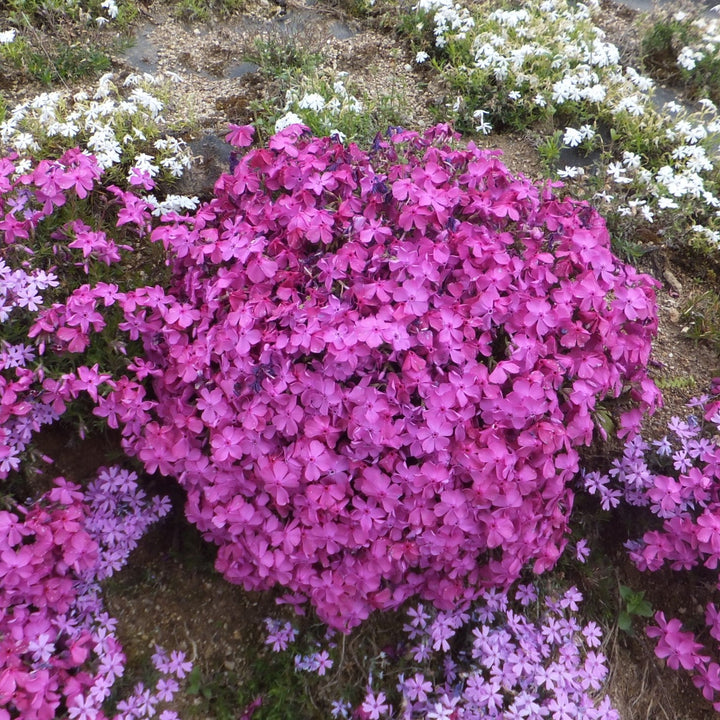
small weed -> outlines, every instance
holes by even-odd
[[[111,68],[111,61],[100,48],[61,45],[54,49],[54,54],[31,51],[25,59],[25,66],[29,74],[44,85],[49,86],[58,81],[73,80],[81,78],[98,76]]]
[[[637,264],[640,259],[652,249],[629,238],[633,237],[632,226],[626,231],[614,231],[611,227],[611,244],[613,252],[624,261],[633,264]],[[614,224],[609,219],[608,226]]]
[[[556,162],[559,160],[561,151],[563,134],[561,130],[556,130],[553,134],[548,136],[538,144],[537,149],[546,170],[547,171],[554,167]]]
[[[24,12],[17,24],[25,29],[10,42],[0,45],[0,61],[46,86],[87,77],[97,76],[111,68],[111,62],[105,51],[88,36],[81,41],[70,41],[70,35],[75,36],[70,30],[72,22],[63,17],[47,16],[43,26],[48,29],[43,34],[32,24],[34,16]]]
[[[309,74],[315,70],[322,61],[322,54],[307,49],[297,37],[289,36],[276,36],[256,39],[247,59],[258,65],[264,74],[275,78],[283,77],[287,78],[297,74]]]
[[[685,324],[683,329],[687,336],[695,340],[704,340],[710,342],[715,348],[720,349],[720,294],[713,290],[708,290],[699,294],[693,295],[681,310],[681,321]]]
[[[174,13],[179,19],[189,22],[204,22],[210,19],[213,14],[223,17],[228,17],[242,11],[245,4],[244,0],[181,0],[175,4]]]
[[[666,390],[670,389],[675,390],[685,390],[694,388],[698,384],[695,378],[691,376],[688,377],[678,376],[667,378],[660,378],[655,380],[656,385],[662,390]]]
[[[624,610],[622,606],[618,618],[618,627],[629,635],[633,635],[633,619],[636,617],[651,617],[653,614],[653,610],[649,601],[645,599],[645,595],[644,591],[635,591],[625,585],[620,585],[619,590],[621,599],[624,603]]]

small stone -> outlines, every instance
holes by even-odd
[[[674,308],[671,308],[668,313],[670,321],[675,324],[679,323],[680,319],[680,314],[678,310]]]
[[[669,270],[665,270],[663,274],[664,279],[673,291],[678,294],[682,294],[682,285],[675,275]]]

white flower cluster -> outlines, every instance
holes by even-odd
[[[606,168],[607,177],[614,184],[633,188],[634,199],[626,204],[617,206],[616,210],[621,216],[641,213],[648,222],[654,222],[656,211],[687,211],[688,217],[693,216],[704,206],[703,212],[712,224],[717,224],[720,217],[720,203],[718,182],[714,158],[720,133],[720,124],[713,103],[705,100],[702,113],[689,114],[681,108],[673,108],[675,115],[663,113],[666,138],[673,141],[675,145],[668,158],[669,162],[653,170],[643,166],[643,159],[637,154],[625,151],[622,162],[610,162]],[[717,232],[710,227],[695,225],[694,231],[713,239]],[[603,193],[603,200],[610,202],[614,200],[614,196]],[[711,155],[708,151],[708,146],[714,148]],[[707,148],[703,143],[709,140]]]
[[[119,10],[115,0],[103,0],[101,6],[105,11],[108,17],[102,16],[98,16],[95,20],[98,26],[103,26],[109,22],[109,20],[117,18]]]
[[[720,118],[712,101],[700,100],[700,112],[690,112],[678,102],[659,107],[653,81],[635,69],[622,66],[618,48],[609,41],[596,22],[600,9],[597,0],[579,4],[568,0],[528,0],[520,4],[474,15],[474,24],[468,23],[464,40],[457,39],[452,51],[446,54],[444,72],[455,85],[488,91],[474,108],[463,94],[447,107],[473,124],[477,133],[490,133],[495,114],[533,118],[554,113],[564,105],[569,113],[583,119],[577,126],[567,126],[558,139],[566,148],[607,149],[606,140],[595,133],[602,126],[612,133],[614,157],[602,156],[596,165],[564,167],[557,175],[569,179],[584,177],[583,185],[610,206],[607,211],[651,223],[659,218],[685,238],[693,225],[706,228],[703,232],[711,240],[720,230],[720,168],[716,167],[720,140]],[[689,15],[681,20],[691,25],[703,40],[682,51],[681,60],[688,67],[708,53],[720,56],[720,20],[693,20]],[[459,17],[463,9],[447,1],[421,0],[415,7],[424,25],[423,13],[451,7]],[[427,60],[427,52],[416,47],[416,62]]]
[[[304,78],[299,85],[288,90],[286,94],[286,101],[282,116],[276,120],[274,128],[278,132],[293,124],[299,123],[308,125],[318,132],[330,134],[336,133],[343,139],[345,135],[336,128],[349,115],[360,115],[364,109],[363,103],[354,95],[349,92],[345,84],[348,72],[337,72],[328,77],[317,75]]]
[[[191,197],[173,194],[168,194],[161,202],[153,195],[149,195],[144,197],[153,208],[152,214],[157,217],[172,213],[176,213],[181,214],[186,211],[194,211],[199,205],[199,198],[195,196]]]
[[[434,32],[437,47],[445,47],[450,39],[459,40],[465,39],[476,23],[467,9],[451,0],[420,0],[413,8],[414,11],[432,15],[434,26]]]
[[[706,57],[704,53],[693,49],[689,47],[683,47],[678,55],[677,62],[680,67],[689,71],[695,69],[697,63]]]
[[[563,144],[569,147],[576,147],[586,141],[591,141],[595,136],[595,130],[592,126],[585,124],[578,129],[570,127],[567,127],[563,137]]]
[[[677,22],[685,24],[691,38],[688,46],[681,48],[677,58],[677,64],[688,72],[696,69],[698,63],[707,57],[716,59],[720,54],[720,22],[718,18],[701,15],[693,18],[685,13],[675,13],[673,19]]]
[[[456,68],[456,73],[465,73],[474,84],[483,84],[483,77],[490,76],[507,87],[507,98],[528,107],[546,108],[550,102],[556,106],[568,103],[583,103],[604,104],[610,96],[616,98],[613,112],[640,116],[644,113],[641,93],[647,93],[653,82],[630,68],[626,73],[620,64],[619,48],[606,40],[604,32],[593,23],[593,13],[599,12],[599,3],[575,4],[567,0],[530,0],[517,9],[497,9],[483,16],[478,15],[473,25],[468,25],[468,41],[471,63]],[[435,0],[427,0],[416,5],[417,11],[429,11]]]
[[[153,177],[161,168],[178,178],[191,163],[192,155],[184,142],[172,137],[162,137],[164,121],[161,115],[165,105],[151,90],[166,93],[168,80],[150,75],[128,75],[122,87],[117,87],[115,74],[107,73],[100,78],[94,90],[71,95],[61,92],[43,93],[13,108],[4,122],[0,123],[0,145],[14,150],[21,155],[39,154],[41,150],[50,148],[56,153],[58,144],[65,149],[78,145],[95,156],[104,170],[122,162],[127,165],[147,167]],[[142,150],[156,150],[156,156],[148,155]]]

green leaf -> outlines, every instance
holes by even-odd
[[[191,695],[198,695],[200,691],[200,686],[202,681],[201,677],[200,668],[196,665],[189,674],[188,677],[188,684],[186,690],[187,693]]]
[[[618,618],[618,625],[620,629],[627,633],[632,633],[632,619],[630,615],[625,611],[621,611]]]

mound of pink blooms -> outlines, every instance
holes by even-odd
[[[657,319],[652,281],[612,255],[605,222],[588,204],[557,198],[552,191],[510,174],[494,153],[459,144],[446,125],[425,133],[396,132],[367,151],[326,138],[315,138],[297,124],[273,136],[266,147],[249,151],[215,186],[215,197],[192,215],[167,217],[151,236],[167,249],[174,275],[171,288],[145,287],[127,293],[84,287],[63,307],[56,306],[35,326],[62,343],[62,327],[72,326],[77,346],[91,329],[68,310],[72,302],[88,307],[97,331],[101,307],[117,303],[125,315],[120,328],[144,344],[144,357],[131,365],[136,377],[119,380],[98,401],[97,413],[123,428],[126,448],[142,460],[147,470],[175,476],[187,491],[187,515],[218,548],[217,567],[228,580],[254,590],[284,585],[288,602],[310,601],[327,624],[347,630],[377,608],[394,608],[416,593],[443,609],[477,596],[483,587],[511,582],[529,560],[538,572],[553,566],[563,547],[573,496],[568,484],[578,468],[577,448],[591,441],[597,404],[606,397],[629,397],[636,405],[622,423],[628,433],[660,396],[645,372]],[[144,224],[135,199],[117,194]],[[251,128],[230,134],[247,146]],[[152,396],[141,384],[152,379]]]

